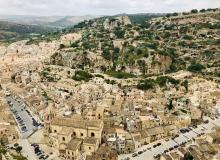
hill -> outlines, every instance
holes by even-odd
[[[76,24],[85,20],[87,20],[100,17],[101,16],[94,16],[90,15],[84,16],[9,16],[11,15],[5,16],[1,15],[0,18],[0,20],[5,21],[16,23],[19,23],[29,25],[36,25],[47,26],[51,27],[62,28],[72,26]]]
[[[138,76],[140,75],[145,76],[159,75],[166,73],[174,73],[181,70],[187,70],[195,73],[210,74],[217,74],[213,71],[219,70],[220,52],[220,48],[219,43],[220,39],[219,35],[220,27],[220,13],[219,9],[214,11],[201,12],[182,14],[174,14],[171,16],[165,16],[148,21],[149,25],[144,26],[136,24],[133,24],[128,16],[114,17],[105,17],[83,22],[75,26],[71,32],[75,32],[81,34],[81,38],[71,44],[63,45],[61,49],[51,57],[52,64],[66,66],[73,68],[78,68],[79,66],[83,69],[89,68],[91,72],[98,70],[105,73],[109,71],[114,72],[122,72]],[[78,58],[77,62],[73,61]]]
[[[0,41],[6,42],[9,41],[16,41],[20,39],[33,37],[36,36],[49,33],[50,32],[52,32],[58,29],[53,28],[36,25],[27,25],[10,22],[4,21],[0,21]]]

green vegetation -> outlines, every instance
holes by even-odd
[[[193,9],[192,11],[191,9],[191,13],[196,14],[194,13],[198,13],[198,10],[197,9]]]
[[[93,76],[89,73],[85,71],[81,70],[77,70],[79,71],[76,71],[74,76],[71,78],[74,79],[76,81],[83,81],[88,82]]]
[[[138,89],[145,90],[153,89],[155,85],[155,81],[152,79],[144,79],[146,80],[141,80],[137,86]]]
[[[173,102],[171,99],[167,105],[168,110],[173,110],[174,109]]]
[[[66,48],[65,47],[65,45],[64,44],[60,44],[59,50],[60,49]]]
[[[95,77],[98,77],[104,79],[104,76],[99,74],[96,74]]]
[[[41,78],[44,80],[51,82],[57,82],[57,81],[56,77],[55,79],[56,75],[53,75],[49,72],[51,71],[50,68],[44,68],[40,73]]]
[[[107,79],[104,81],[108,84],[112,84],[112,85],[116,84],[116,81],[115,80],[111,80]]]
[[[161,77],[157,77],[156,81],[157,85],[158,83],[160,87],[163,87],[167,85],[165,84],[169,82],[174,85],[178,85],[179,84],[179,80],[177,80],[171,77],[167,76],[159,76]]]
[[[166,87],[166,84],[169,83],[170,83],[176,86],[180,83],[180,81],[168,76],[159,76],[155,79],[157,80],[149,79],[142,80],[138,83],[137,88],[143,90],[147,90],[152,89],[158,85],[162,88],[162,87]]]
[[[47,92],[43,91],[42,94],[42,95],[47,101],[52,100],[48,95]]]
[[[194,160],[194,157],[190,154],[192,153],[187,152],[189,153],[185,154],[183,160]]]
[[[125,30],[121,29],[123,28],[117,27],[114,32],[114,33],[116,36],[116,37],[120,39],[120,38],[124,38],[125,32]]]
[[[204,14],[195,14],[199,12],[196,8],[190,12],[181,14],[182,13],[175,13],[167,14],[167,17],[172,16],[172,18],[161,17],[152,22],[148,21],[145,23],[146,19],[150,19],[151,15],[129,15],[133,24],[125,25],[114,17],[105,17],[83,22],[74,27],[74,31],[80,31],[82,34],[82,39],[71,44],[72,49],[68,50],[69,57],[75,58],[79,58],[79,62],[76,64],[69,64],[68,59],[63,58],[61,54],[56,55],[55,53],[51,63],[55,61],[53,64],[68,66],[72,66],[73,69],[78,68],[91,68],[91,71],[98,69],[107,74],[113,77],[123,79],[136,77],[132,74],[126,73],[125,68],[131,69],[131,73],[137,70],[137,75],[145,76],[146,75],[158,75],[172,73],[182,70],[187,70],[196,73],[202,72],[205,67],[212,68],[210,67],[218,66],[219,48],[220,41],[217,33],[219,32],[220,24],[217,20],[218,13],[204,15],[205,19],[209,19],[209,16],[214,20],[210,22],[208,21],[201,22],[196,20],[196,17],[200,18]],[[180,81],[171,78],[166,76],[161,76],[156,78],[152,84],[155,87],[165,87],[162,89],[167,89],[167,84],[179,85]],[[115,27],[107,30],[103,24],[106,19],[107,18],[111,21],[117,21],[117,27]],[[185,15],[192,15],[195,20],[190,23],[183,23],[185,18],[187,22],[190,20],[190,16],[183,16]],[[186,91],[188,91],[188,82],[184,81],[180,85],[186,87]],[[96,53],[101,56],[94,59],[89,53]],[[146,87],[144,87],[144,83],[140,83],[139,88],[148,88],[148,82],[146,82]],[[77,80],[85,79],[77,75],[73,77]],[[212,10],[203,10],[199,11],[204,13]],[[178,15],[181,15],[181,23],[178,23],[179,19]],[[101,59],[103,63],[99,65],[95,64],[100,62]],[[197,63],[193,63],[196,59]],[[70,54],[76,54],[73,56]]]
[[[187,114],[187,111],[183,109],[180,109],[180,111],[186,114]]]
[[[110,75],[110,76],[115,78],[122,79],[135,78],[136,76],[135,75],[123,72],[109,71],[107,71],[106,74]]]
[[[132,24],[139,24],[146,28],[148,28],[149,24],[146,22],[152,19],[153,18],[155,18],[163,16],[163,14],[131,14],[133,15],[128,15],[131,20]]]
[[[26,39],[32,37],[39,37],[43,34],[47,34],[53,32],[57,30],[56,28],[44,27],[45,26],[31,25],[25,25],[9,22],[4,21],[0,21],[0,42],[13,42],[19,40]]]
[[[27,160],[27,158],[21,155],[21,154],[19,155],[12,155],[12,157],[16,160]]]
[[[0,146],[0,154],[6,154],[7,150],[6,149],[4,146]]]
[[[201,64],[199,63],[192,63],[188,68],[187,70],[194,73],[199,73],[204,69],[206,68]]]

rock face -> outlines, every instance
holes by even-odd
[[[149,72],[155,74],[163,73],[168,70],[169,70],[170,67],[172,63],[172,59],[168,56],[158,55],[156,57],[155,55],[155,60],[152,60],[152,62],[150,66],[151,66],[148,71]]]
[[[61,42],[61,44],[67,45],[71,45],[71,43],[72,43],[80,39],[81,39],[82,35],[81,37],[81,34],[75,33],[72,33],[68,34],[61,36],[60,40]]]
[[[86,58],[85,54],[81,53],[77,53],[70,50],[64,50],[56,52],[52,57],[51,55],[50,63],[54,65],[65,66],[72,68],[76,68],[85,63],[86,63]]]
[[[103,66],[108,67],[110,66],[110,63],[107,62],[103,59],[104,58],[97,53],[89,52],[77,52],[73,51],[70,49],[65,49],[67,50],[57,51],[55,54],[51,56],[50,60],[50,64],[54,65],[63,66],[69,67],[74,69],[81,68],[87,68],[92,70],[101,69]]]
[[[104,25],[103,23],[105,29],[110,29],[110,30],[120,26],[122,25],[126,25],[131,24],[130,18],[127,16],[119,16],[121,17],[117,17],[114,19],[106,19],[104,23]]]

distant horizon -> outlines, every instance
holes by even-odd
[[[176,12],[178,11],[170,12],[142,12],[138,13],[140,12],[134,13],[120,13],[105,15],[88,14],[82,15],[27,15],[23,14],[25,15],[20,14],[22,15],[16,14],[18,15],[8,14],[0,14],[0,16],[9,16],[13,17],[11,16],[28,17],[78,17],[93,16],[111,16],[124,15],[122,14],[128,15],[132,15],[147,14],[163,14],[178,13],[189,12],[194,9],[197,9],[199,11],[202,9],[193,8],[191,9],[186,11],[182,11]],[[220,10],[220,7],[214,7],[216,8],[212,7],[214,8],[201,8],[204,9],[214,9],[219,8]]]
[[[87,14],[89,15],[9,15],[11,14],[6,15],[0,14],[0,16],[16,16],[23,17],[21,16],[26,17],[78,17],[93,16],[109,16],[124,15],[122,14],[129,15],[133,15],[138,14],[136,15],[143,14],[169,14],[167,13],[117,13],[119,14],[107,15],[97,15],[93,14],[95,15],[89,14],[91,15]]]
[[[193,0],[186,0],[182,1],[176,0],[153,0],[155,1],[149,0],[110,0],[112,1],[106,0],[62,0],[64,1],[56,0],[12,0],[8,1],[4,0],[0,0],[0,16],[24,16],[47,17],[51,17],[58,16],[62,17],[65,16],[89,16],[87,15],[96,16],[102,16],[104,15],[109,16],[121,14],[125,13],[128,14],[139,14],[143,13],[148,14],[146,13],[152,14],[156,13],[160,14],[178,12],[185,12],[189,11],[193,9],[197,9],[199,10],[205,8],[205,9],[210,8],[216,8],[220,7],[220,0],[201,0],[197,1]]]

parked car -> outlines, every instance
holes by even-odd
[[[43,158],[46,159],[50,158],[49,157],[49,155],[47,155]],[[128,156],[126,160],[130,160],[130,158]]]
[[[133,153],[132,156],[133,157],[135,157],[139,155],[137,153]]]
[[[160,154],[156,154],[153,156],[155,159],[160,157]]]
[[[35,155],[40,156],[42,155],[42,152],[39,152]]]
[[[167,153],[168,151],[169,150],[164,150],[164,153]]]
[[[205,120],[204,122],[205,124],[209,123],[209,120]]]
[[[157,143],[157,146],[160,146],[161,144],[162,143]]]
[[[171,151],[175,148],[171,147],[170,146],[169,151]]]

